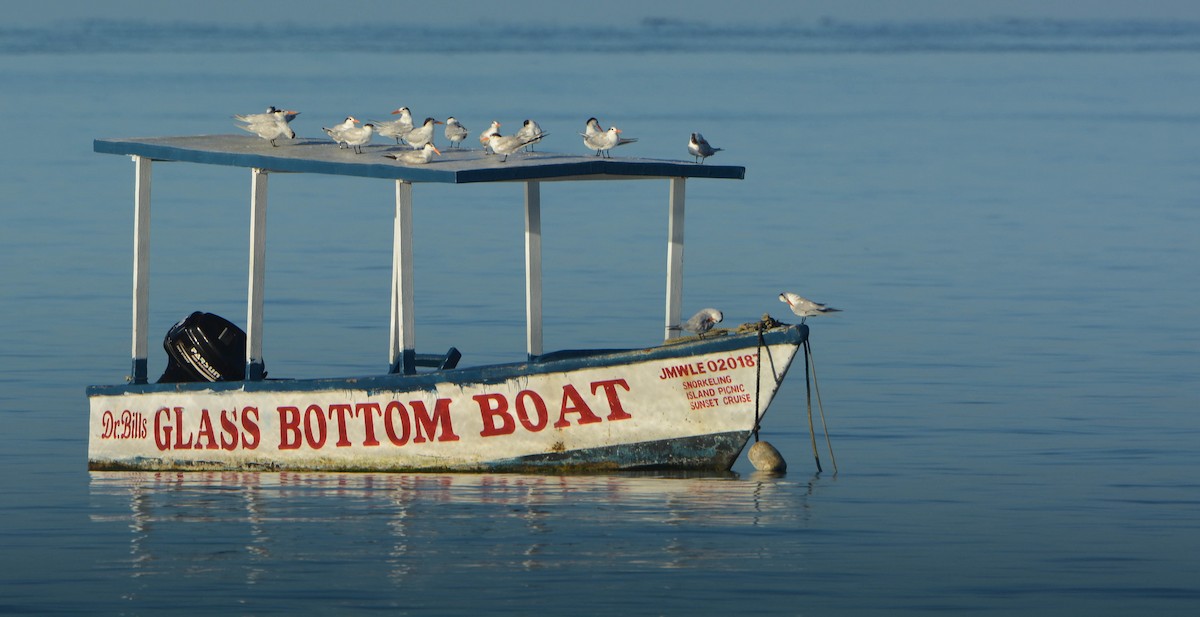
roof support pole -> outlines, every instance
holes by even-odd
[[[262,349],[263,341],[263,321],[266,239],[266,220],[268,185],[268,171],[257,168],[251,168],[251,190],[247,317],[246,380],[257,381],[264,379],[265,375]]]
[[[151,159],[133,154],[132,159],[135,166],[134,233],[133,262],[132,331],[132,367],[131,382],[135,384],[144,384],[148,382],[147,358],[148,354],[149,302],[149,268],[151,189]]]
[[[412,183],[401,180],[396,180],[396,209],[394,221],[390,338],[389,349],[389,373],[412,374],[416,372],[415,351],[414,280],[412,235]]]
[[[667,273],[665,315],[665,339],[670,339],[680,335],[683,287],[684,222],[685,216],[685,178],[681,177],[670,178],[667,260]]]
[[[527,356],[531,359],[543,353],[542,272],[540,182],[528,180],[525,184],[525,256],[526,276]]]

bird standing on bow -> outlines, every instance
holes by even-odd
[[[469,132],[467,128],[460,123],[455,117],[451,116],[446,119],[444,133],[447,139],[450,143],[451,147],[457,147],[468,136]]]
[[[789,292],[784,292],[779,295],[780,301],[785,302],[796,315],[802,317],[802,324],[808,316],[817,316],[835,312],[840,312],[842,310],[809,300],[797,294]]]
[[[700,133],[692,132],[688,146],[689,153],[694,156],[696,161],[702,164],[706,158],[722,150],[721,148],[714,148],[709,143]]]
[[[686,331],[694,333],[701,336],[711,330],[715,324],[723,321],[723,313],[715,308],[705,308],[698,312],[682,324],[681,328]]]

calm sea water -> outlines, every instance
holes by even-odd
[[[928,25],[727,33],[728,52],[693,49],[687,24],[646,24],[622,47],[580,45],[578,32],[549,30],[532,51],[428,30],[420,40],[458,49],[449,55],[399,45],[345,44],[340,32],[275,32],[242,50],[243,32],[176,29],[177,47],[142,24],[92,24],[70,32],[0,30],[0,106],[11,132],[0,154],[0,314],[5,325],[0,340],[0,613],[198,614],[362,613],[425,614],[889,614],[1194,615],[1200,600],[1200,149],[1200,36],[1195,25],[986,22],[931,29]],[[763,433],[791,462],[786,476],[759,476],[743,458],[728,477],[87,473],[85,385],[120,382],[128,371],[132,166],[125,158],[91,153],[93,138],[233,132],[230,114],[258,111],[270,103],[298,109],[297,131],[308,137],[348,114],[370,118],[407,104],[417,117],[454,115],[476,132],[495,118],[511,129],[530,116],[550,132],[545,149],[579,153],[578,129],[593,115],[641,140],[622,154],[683,159],[688,132],[699,131],[724,150],[713,161],[747,166],[746,180],[689,182],[685,305],[721,307],[732,324],[783,313],[777,292],[790,289],[845,309],[837,317],[811,322],[818,380],[839,471],[821,439],[819,474],[808,439],[803,373],[795,372],[774,403]],[[265,355],[272,376],[379,373],[386,362],[392,183],[276,174],[271,183]],[[543,186],[548,348],[645,345],[660,335],[667,185],[656,181]],[[467,365],[523,356],[521,188],[507,185],[416,188],[418,348],[460,347]],[[193,309],[244,319],[248,173],[222,168],[158,163],[155,169],[151,331],[161,333]]]

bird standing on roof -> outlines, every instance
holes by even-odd
[[[705,308],[698,312],[682,324],[681,327],[684,331],[692,332],[698,335],[702,335],[710,331],[715,324],[723,321],[723,313],[715,308]]]
[[[688,146],[689,153],[695,157],[695,160],[702,164],[706,158],[722,150],[721,148],[714,148],[709,143],[700,133],[692,132]]]
[[[491,154],[489,143],[490,136],[499,134],[499,128],[502,124],[494,120],[488,129],[487,129],[480,135],[479,140],[481,145],[484,149],[486,154]]]
[[[431,142],[418,150],[409,150],[398,152],[385,154],[384,156],[409,165],[417,165],[428,164],[432,159],[434,153],[442,154]]]
[[[447,139],[450,143],[452,147],[457,147],[468,136],[469,132],[467,128],[460,123],[455,117],[452,116],[446,119],[444,133]]]
[[[590,117],[585,123],[585,131],[579,135],[583,136],[586,139],[597,135],[604,132],[598,121],[595,117]]]
[[[400,117],[396,120],[380,122],[378,121],[372,122],[375,124],[377,133],[383,137],[394,138],[397,144],[401,142],[413,128],[412,117],[409,108],[405,107],[401,107],[391,112],[392,115],[399,115]]]
[[[621,130],[614,126],[604,132],[596,134],[590,137],[584,136],[584,144],[590,149],[596,150],[596,155],[611,157],[610,150],[615,147],[632,143],[638,140],[635,138],[626,138],[620,137]]]
[[[277,146],[275,140],[282,137],[294,138],[295,134],[288,124],[290,115],[293,119],[299,112],[277,109],[272,106],[266,114],[234,115],[235,120],[245,123],[237,126],[242,129],[255,134],[269,141],[273,147]]]
[[[274,121],[277,115],[281,113],[285,121],[289,123],[300,113],[298,112],[279,109],[272,105],[268,107],[265,113],[257,114],[253,114],[235,115],[234,118],[239,121],[250,124],[250,123]]]
[[[420,127],[415,127],[405,136],[405,140],[409,145],[415,149],[420,149],[429,143],[433,143],[434,139],[434,128],[436,124],[445,124],[429,116]]]
[[[527,151],[531,151],[534,144],[540,141],[544,133],[536,121],[530,119],[526,119],[523,124],[522,128],[517,131],[516,136],[527,141],[525,148]]]
[[[503,136],[499,134],[494,134],[489,137],[488,146],[495,154],[505,155],[501,162],[506,162],[508,155],[519,150],[529,144],[541,139],[547,133],[540,133],[532,138],[524,138],[519,135],[507,136]]]
[[[827,305],[809,300],[797,294],[789,292],[784,292],[779,295],[780,301],[788,304],[793,313],[802,318],[802,323],[808,316],[817,316],[835,312],[841,312],[841,310]]]
[[[359,121],[351,116],[347,116],[343,122],[330,128],[322,127],[324,132],[342,148],[346,147],[345,141],[342,137],[342,133],[347,130],[354,128]]]
[[[342,131],[340,135],[344,141],[355,153],[362,154],[362,146],[370,142],[371,137],[373,133],[374,125],[370,123],[366,123],[359,127],[355,127]]]

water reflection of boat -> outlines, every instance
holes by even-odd
[[[94,533],[129,535],[129,569],[133,578],[176,575],[214,566],[233,569],[249,583],[282,575],[306,560],[379,562],[381,570],[370,575],[399,583],[446,569],[528,570],[575,565],[588,569],[605,560],[634,560],[654,568],[700,567],[761,549],[744,535],[754,527],[794,531],[808,520],[807,497],[813,486],[772,474],[746,479],[727,473],[678,473],[561,476],[505,474],[250,472],[92,472],[90,482]],[[731,545],[714,549],[714,530]]]
[[[760,423],[808,330],[765,318],[734,330],[715,330],[702,337],[681,337],[684,191],[687,178],[742,179],[745,168],[643,159],[603,159],[534,152],[503,164],[476,151],[450,153],[436,164],[408,167],[349,155],[327,142],[300,142],[287,148],[268,148],[252,137],[207,136],[95,141],[97,152],[133,155],[136,172],[132,379],[129,384],[90,387],[89,467],[94,470],[267,470],[506,471],[670,469],[728,470]],[[270,172],[312,173],[391,179],[396,185],[389,367],[386,373],[365,378],[267,379],[262,354],[262,337],[267,179]],[[659,178],[669,183],[665,343],[639,349],[542,351],[540,182]],[[525,187],[527,361],[460,368],[457,348],[437,355],[415,353],[412,244],[412,185],[419,183],[522,182]],[[198,312],[171,329],[165,346],[172,361],[157,384],[148,379],[149,226],[151,162],[159,159],[249,168],[252,188],[246,332],[220,317]]]

